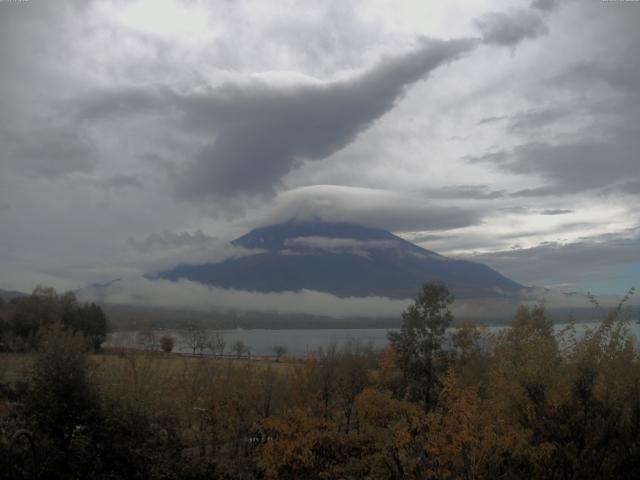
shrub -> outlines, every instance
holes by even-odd
[[[160,342],[160,346],[163,352],[167,353],[171,353],[174,349],[176,340],[175,337],[170,336],[166,335],[162,335],[164,336],[161,336],[159,342]]]

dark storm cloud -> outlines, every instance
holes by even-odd
[[[479,39],[466,39],[443,41],[423,39],[416,49],[406,54],[386,59],[371,69],[350,79],[327,82],[308,81],[285,86],[259,79],[196,89],[191,91],[160,87],[114,89],[78,102],[75,108],[75,117],[79,122],[121,118],[134,115],[172,117],[186,135],[194,135],[194,147],[199,151],[180,167],[171,169],[171,176],[177,196],[192,200],[209,198],[218,200],[247,195],[273,195],[283,177],[306,160],[322,160],[353,142],[357,136],[394,107],[408,86],[428,76],[431,71],[458,58],[478,45]],[[512,46],[524,39],[541,35],[547,31],[538,7],[484,15],[477,22],[485,43]],[[502,192],[468,192],[462,192],[471,198],[498,198]]]
[[[352,142],[356,136],[392,108],[408,86],[426,77],[432,70],[457,58],[475,47],[477,40],[436,41],[424,39],[418,48],[407,54],[385,60],[370,70],[351,79],[324,83],[308,83],[287,87],[274,85],[258,80],[246,84],[229,84],[202,92],[181,93],[165,89],[145,90],[133,89],[109,92],[79,103],[76,107],[76,117],[80,122],[134,114],[152,114],[164,111],[178,111],[185,129],[211,139],[187,168],[175,175],[176,191],[184,198],[221,198],[245,194],[271,194],[281,178],[302,161],[323,159]]]
[[[569,214],[574,212],[573,210],[567,209],[551,209],[547,210],[540,211],[540,215],[544,215],[551,216]]]
[[[178,192],[185,197],[228,196],[240,193],[268,193],[302,159],[315,160],[324,158],[346,146],[361,132],[392,108],[407,86],[423,78],[434,69],[457,58],[474,47],[476,41],[468,40],[447,41],[426,41],[416,50],[406,55],[388,60],[354,79],[318,85],[303,85],[287,89],[266,85],[230,86],[207,95],[196,95],[188,97],[184,106],[191,126],[200,129],[212,129],[217,139],[202,150],[193,165],[178,178]]]
[[[558,85],[570,89],[591,89],[601,85],[605,85],[628,94],[640,95],[640,58],[636,55],[628,55],[613,49],[608,57],[579,61],[569,66],[563,71],[557,74],[553,79]],[[630,41],[637,42],[640,34],[636,33],[631,33]],[[637,98],[632,100],[637,102]]]
[[[576,108],[568,109],[564,109],[557,107],[552,108],[527,110],[508,117],[507,130],[511,132],[517,132],[528,133],[533,129],[538,129],[550,126],[560,119],[571,114],[576,114]]]
[[[76,106],[75,117],[79,120],[88,120],[102,118],[117,117],[135,114],[138,115],[149,113],[159,113],[159,102],[167,103],[173,96],[170,90],[153,87],[148,88],[131,88],[101,92],[84,101],[80,101]]]
[[[548,185],[520,190],[513,194],[517,196],[538,196],[570,194],[586,190],[604,188],[624,180],[630,180],[630,172],[637,172],[640,164],[640,135],[632,129],[621,130],[599,140],[586,140],[569,143],[555,143],[540,142],[524,144],[512,149],[489,153],[479,157],[473,157],[466,159],[473,163],[485,162],[496,165],[500,170],[523,175],[541,175],[550,182]]]
[[[564,67],[557,73],[544,78],[544,83],[537,93],[537,102],[545,106],[498,117],[490,117],[480,121],[485,124],[497,119],[504,120],[505,133],[514,134],[529,141],[510,149],[492,150],[483,155],[466,158],[472,162],[493,164],[496,170],[530,176],[542,177],[545,182],[514,192],[515,197],[539,197],[569,194],[592,190],[633,194],[640,179],[640,130],[638,126],[640,119],[640,58],[627,47],[640,39],[639,31],[635,27],[633,13],[623,14],[621,10],[603,6],[603,23],[620,28],[620,34],[605,37],[611,30],[606,28],[594,34],[604,42],[602,50],[586,59],[580,59]],[[558,95],[561,100],[550,104],[549,99]],[[531,137],[541,139],[532,142]]]
[[[640,194],[640,177],[639,179],[622,184],[621,189],[623,191],[626,193],[633,194]]]
[[[87,173],[94,169],[99,159],[99,150],[94,139],[82,127],[67,121],[66,111],[59,115],[50,115],[51,100],[55,95],[64,96],[79,85],[74,78],[63,78],[72,69],[66,62],[73,63],[69,55],[71,39],[66,27],[70,19],[82,15],[85,6],[91,3],[73,0],[64,2],[31,1],[27,2],[0,2],[0,56],[2,68],[2,80],[0,87],[0,161],[21,174],[54,179],[75,172]]]
[[[443,187],[435,191],[427,193],[435,197],[442,198],[476,199],[481,200],[490,200],[504,197],[506,192],[493,190],[488,185],[452,185],[454,186]]]
[[[495,116],[485,117],[481,119],[477,122],[477,125],[482,125],[496,122],[508,119],[509,117],[506,115],[502,115],[500,116]]]
[[[511,149],[492,150],[483,155],[466,158],[473,163],[486,163],[494,165],[495,170],[543,178],[544,183],[521,189],[512,194],[519,197],[540,197],[569,194],[592,190],[633,194],[640,179],[640,131],[638,127],[640,106],[640,57],[631,54],[628,46],[640,40],[631,12],[626,16],[622,11],[603,6],[604,24],[611,19],[610,25],[620,29],[620,34],[603,37],[611,31],[607,28],[594,34],[604,42],[602,50],[586,59],[579,59],[544,79],[543,87],[536,94],[538,103],[549,105],[549,99],[559,94],[562,100],[549,107],[536,108],[501,116],[487,117],[480,124],[504,120],[504,131],[530,140]],[[531,137],[541,139],[532,143]]]
[[[91,138],[79,130],[75,130],[65,127],[52,126],[48,125],[31,134],[7,135],[4,145],[9,164],[28,174],[52,178],[75,172],[90,172],[94,167],[98,159],[99,152]]]
[[[137,189],[141,189],[144,187],[142,182],[136,177],[132,175],[117,174],[99,181],[98,184],[106,190]]]
[[[527,110],[510,115],[505,115],[485,117],[479,120],[476,125],[480,126],[490,124],[502,121],[506,122],[506,130],[511,133],[523,133],[528,134],[531,130],[538,129],[554,124],[556,121],[572,114],[576,114],[577,106],[572,105],[572,108],[562,108],[558,107],[534,109]]]
[[[555,125],[558,121],[567,117],[574,116],[581,114],[589,114],[577,104],[565,107],[539,108],[526,110],[509,115],[505,115],[486,117],[479,120],[476,125],[480,126],[505,121],[505,130],[510,133],[522,134],[527,135],[534,131],[547,127]]]
[[[510,152],[506,150],[501,150],[497,151],[493,151],[479,156],[466,156],[462,158],[468,162],[473,164],[478,163],[490,163],[498,165],[502,164],[510,160]]]
[[[536,0],[531,3],[532,7],[546,12],[554,10],[558,5],[559,1],[557,0]]]
[[[511,207],[505,207],[499,208],[499,211],[508,213],[512,214],[513,213],[517,214],[518,213],[528,213],[532,210],[528,207],[518,206],[513,206]]]
[[[506,12],[494,12],[483,15],[478,18],[475,23],[480,32],[485,43],[503,46],[515,46],[526,39],[532,39],[546,34],[548,30],[543,17],[535,11],[530,9],[513,9]]]
[[[606,278],[609,273],[614,274],[617,269],[639,263],[640,239],[637,235],[631,238],[609,238],[604,241],[583,241],[567,244],[562,244],[547,242],[531,248],[520,248],[504,251],[475,255],[469,258],[488,265],[515,280],[528,285],[541,285],[552,279],[575,283]]]

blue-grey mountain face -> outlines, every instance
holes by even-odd
[[[282,224],[256,229],[232,242],[236,246],[256,250],[256,254],[203,265],[183,265],[155,275],[160,278],[171,280],[186,279],[219,287],[264,292],[298,291],[304,289],[326,292],[342,297],[383,296],[393,298],[413,298],[422,284],[427,281],[438,280],[445,282],[458,297],[491,297],[518,292],[522,286],[484,265],[467,261],[450,259],[410,243],[386,231],[352,224],[315,221],[293,221]]]
[[[10,301],[16,298],[20,298],[23,297],[28,296],[28,294],[20,292],[0,289],[0,298],[4,301]]]

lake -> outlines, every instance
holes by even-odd
[[[288,355],[295,356],[303,356],[320,348],[326,348],[334,344],[339,348],[350,342],[357,342],[362,345],[369,345],[375,349],[384,349],[388,342],[387,337],[388,332],[395,329],[292,329],[284,330],[262,329],[237,329],[233,330],[215,330],[206,331],[207,336],[211,337],[216,332],[223,335],[227,346],[226,353],[231,353],[231,345],[240,339],[249,349],[252,355],[274,355],[273,347],[277,345],[285,346]],[[125,346],[134,347],[140,344],[138,332],[122,331],[112,332],[105,345],[112,346]],[[169,335],[177,338],[175,352],[184,353],[191,353],[185,330],[158,330],[154,332],[156,336]],[[579,336],[586,329],[595,327],[597,322],[576,324],[576,330]],[[630,331],[637,339],[640,335],[640,326],[636,323],[630,323]],[[508,327],[489,326],[484,328],[486,334],[496,333]],[[555,328],[559,330],[567,326],[565,324],[556,324]],[[449,329],[450,333],[456,329]]]
[[[335,344],[338,348],[356,340],[361,344],[370,345],[374,348],[382,349],[386,346],[388,329],[298,329],[282,330],[260,329],[237,329],[233,330],[217,330],[206,331],[209,338],[216,333],[222,334],[227,345],[226,353],[231,353],[231,345],[238,340],[242,341],[249,349],[252,355],[274,355],[273,347],[277,345],[285,346],[288,355],[295,356],[303,356],[320,348],[325,348]],[[107,341],[107,346],[137,346],[139,332],[112,332]],[[185,330],[155,330],[156,336],[167,335],[175,337],[177,341],[174,351],[180,353],[191,353]]]

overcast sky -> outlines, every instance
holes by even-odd
[[[0,2],[0,288],[30,290],[39,282],[62,290],[139,274],[186,259],[210,262],[238,252],[224,243],[258,225],[315,215],[385,228],[438,253],[481,261],[522,284],[620,294],[640,280],[640,2],[475,0],[453,1],[240,1],[154,0],[54,1]]]

